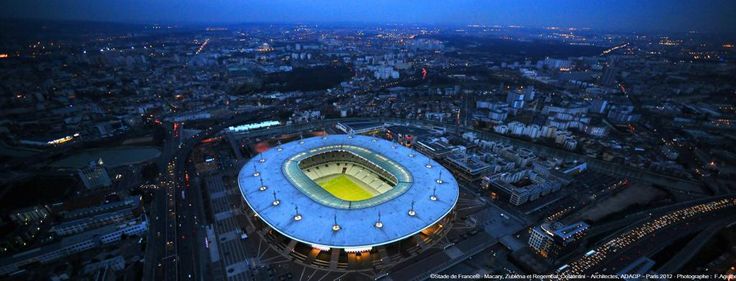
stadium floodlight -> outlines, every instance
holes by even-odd
[[[254,167],[254,171],[253,176],[258,177],[260,176],[260,173],[257,168],[255,164],[252,166]]]
[[[383,224],[381,220],[381,214],[379,210],[378,215],[378,219],[375,223],[374,226],[377,228],[382,228],[383,226]]]
[[[295,216],[292,218],[296,221],[300,221],[302,219],[302,215],[299,213],[298,206],[295,205]]]
[[[276,191],[273,191],[274,202],[273,200],[272,205],[274,206],[278,206],[280,204],[280,200],[278,199],[276,195]]]
[[[334,218],[334,223],[332,227],[332,230],[336,232],[340,230],[341,228],[341,227],[337,222],[337,218],[336,220],[337,215],[335,213]]]
[[[260,184],[259,191],[264,191],[268,189],[266,185],[264,185],[262,177],[260,177],[259,180],[260,180]]]

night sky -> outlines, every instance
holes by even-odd
[[[556,1],[546,0],[392,0],[230,0],[4,0],[0,14],[1,18],[32,18],[144,23],[233,23],[256,22],[305,23],[349,22],[366,23],[470,24],[539,26],[569,26],[618,31],[678,31],[733,32],[736,25],[736,0],[626,0],[619,1],[581,0]]]

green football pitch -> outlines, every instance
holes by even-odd
[[[343,174],[333,177],[328,177],[317,181],[318,184],[337,198],[349,201],[358,201],[371,198],[375,196],[372,192],[363,187],[348,176]]]

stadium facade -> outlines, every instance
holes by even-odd
[[[413,150],[392,142],[370,136],[331,135],[297,140],[270,149],[252,158],[240,171],[238,181],[241,194],[257,227],[273,247],[297,260],[313,266],[345,270],[374,268],[400,261],[433,245],[449,231],[452,222],[453,212],[459,196],[458,183],[449,171],[433,160]]]

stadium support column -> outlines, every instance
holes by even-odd
[[[418,235],[414,235],[414,237],[413,237],[418,246],[420,247],[422,251],[426,250],[428,247],[429,246],[425,243],[424,239],[422,239],[420,235],[416,234]]]
[[[336,248],[332,248],[334,249],[331,249],[331,254],[329,268],[335,270],[333,269],[337,269],[338,261],[340,254],[341,249]]]
[[[383,264],[391,264],[391,258],[386,250],[386,248],[384,247],[379,247],[378,252],[381,258]]]
[[[295,240],[290,240],[287,246],[283,249],[282,254],[282,255],[287,256],[291,255],[290,254],[294,249],[298,242]]]

